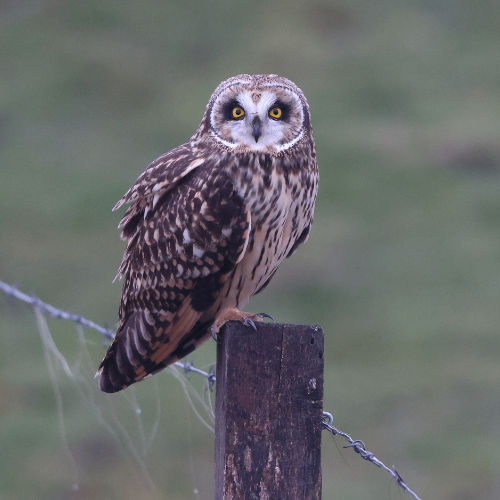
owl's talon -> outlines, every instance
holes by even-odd
[[[212,339],[217,343],[219,343],[219,340],[216,329],[213,326],[210,330],[210,334]]]
[[[271,321],[275,321],[275,318],[271,315],[267,313],[261,313],[263,312],[259,313],[258,312],[258,317],[259,316],[263,318],[267,318],[271,320]]]
[[[257,331],[257,328],[253,320],[248,317],[247,317],[243,319],[243,324],[248,327],[250,327],[255,331]]]

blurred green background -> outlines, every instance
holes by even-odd
[[[309,97],[322,176],[315,222],[309,243],[284,265],[265,292],[250,303],[249,310],[265,310],[284,322],[322,324],[326,335],[325,370],[325,408],[334,413],[336,425],[360,439],[388,465],[395,464],[405,479],[424,499],[500,499],[500,141],[500,2],[455,0],[421,1],[217,1],[7,0],[0,4],[0,278],[53,304],[113,326],[121,287],[111,284],[124,249],[116,228],[120,216],[109,210],[151,160],[184,141],[195,131],[211,92],[221,80],[238,73],[278,73],[293,79]],[[168,370],[116,396],[99,394],[92,376],[106,348],[98,333],[88,330],[83,334],[71,323],[48,319],[51,333],[71,372],[50,351],[49,341],[42,343],[31,308],[0,295],[0,495],[1,499],[212,498],[213,436],[195,415],[180,385]],[[385,473],[323,436],[324,499],[407,498]],[[197,366],[208,368],[216,359],[212,341],[191,356]],[[201,383],[190,377],[201,397],[208,396]],[[197,408],[210,422],[210,412],[198,404]],[[50,369],[59,385],[51,385]]]

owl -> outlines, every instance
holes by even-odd
[[[186,356],[213,334],[228,320],[240,320],[251,326],[263,316],[241,311],[251,297],[265,288],[284,259],[291,256],[300,244],[307,240],[312,225],[319,178],[308,103],[303,93],[292,81],[277,75],[252,75],[242,74],[223,81],[212,94],[198,129],[188,142],[166,153],[151,163],[113,209],[130,204],[119,225],[121,236],[128,243],[116,278],[124,278],[117,333],[98,370],[100,390],[107,392],[117,392]]]

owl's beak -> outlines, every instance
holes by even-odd
[[[255,142],[258,142],[258,140],[261,135],[261,121],[259,117],[257,115],[252,121],[252,134],[255,140]]]

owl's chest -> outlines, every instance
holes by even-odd
[[[276,165],[277,160],[271,160],[268,154],[254,157],[252,161],[243,164],[239,163],[236,168],[232,169],[231,175],[235,186],[251,215],[253,227],[261,227],[265,225],[273,226],[278,225],[286,219],[291,207],[296,199],[299,192],[299,178],[295,175],[290,175]]]
[[[230,295],[234,295],[234,305],[240,307],[269,280],[281,262],[286,258],[294,244],[304,229],[310,222],[310,209],[304,201],[303,194],[300,188],[300,178],[296,176],[286,178],[277,171],[272,171],[267,175],[255,172],[251,182],[244,183],[240,188],[240,193],[251,216],[251,228],[248,245],[244,256],[238,265],[232,278],[232,282],[240,285],[236,287],[231,286]]]

